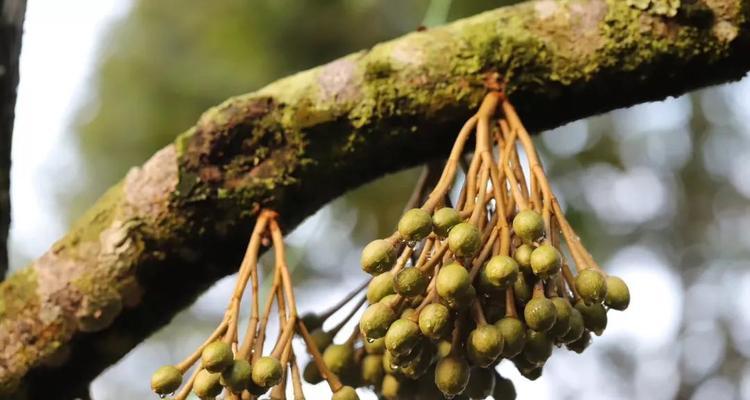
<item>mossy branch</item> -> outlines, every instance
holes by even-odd
[[[217,279],[235,270],[254,219],[261,207],[279,211],[286,232],[328,201],[350,189],[386,173],[444,156],[461,124],[476,108],[489,86],[503,86],[532,131],[547,128],[612,109],[675,95],[709,84],[739,79],[750,69],[750,0],[699,0],[665,1],[579,0],[562,1],[542,0],[490,11],[437,29],[410,34],[273,83],[254,93],[233,98],[205,113],[196,125],[107,192],[71,230],[44,255],[0,285],[0,398],[68,398],[85,393],[89,381],[181,310]]]

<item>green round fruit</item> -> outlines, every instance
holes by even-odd
[[[437,345],[437,356],[439,359],[442,358],[447,357],[450,353],[452,349],[452,345],[450,341],[446,340],[440,340]]]
[[[534,249],[534,247],[528,244],[523,244],[515,249],[514,255],[514,259],[518,264],[521,271],[525,273],[532,273],[531,266],[531,255]]]
[[[436,280],[436,289],[439,296],[446,299],[456,298],[466,294],[471,286],[470,277],[468,271],[461,265],[455,262],[444,266],[438,272]]]
[[[448,237],[448,245],[450,249],[456,257],[474,257],[479,251],[481,247],[481,233],[477,227],[470,223],[463,222],[454,226],[450,231]]]
[[[360,261],[362,269],[369,274],[374,275],[379,275],[391,269],[395,263],[396,259],[395,250],[390,241],[383,239],[378,239],[371,242],[363,249]]]
[[[585,329],[583,317],[579,310],[575,308],[571,308],[569,320],[569,329],[567,333],[558,339],[562,343],[569,343],[575,341],[579,339],[583,333]]]
[[[504,343],[503,337],[498,329],[493,325],[480,325],[469,333],[466,343],[466,349],[469,359],[476,365],[482,367],[486,367],[492,364],[502,352]]]
[[[212,373],[207,370],[203,369],[198,372],[193,383],[193,393],[201,399],[213,399],[221,393],[223,389],[220,382],[220,373]]]
[[[493,368],[481,368],[473,367],[470,372],[470,377],[464,394],[473,399],[485,399],[492,395],[495,387],[495,372]]]
[[[437,303],[431,303],[423,308],[419,315],[418,324],[423,335],[433,340],[438,340],[446,336],[450,331],[452,320],[450,310],[444,305]]]
[[[397,318],[394,312],[388,305],[379,302],[369,306],[362,315],[359,323],[360,331],[367,340],[372,340],[380,338],[384,336],[392,322]]]
[[[523,323],[518,318],[510,317],[506,317],[496,322],[495,325],[502,336],[504,343],[502,355],[506,358],[512,358],[519,354],[524,349],[526,338],[526,328]]]
[[[418,342],[420,338],[420,328],[415,322],[409,319],[398,319],[391,324],[385,336],[385,346],[387,350],[395,355],[402,355],[410,353],[414,347]]]
[[[361,376],[362,380],[366,385],[379,386],[383,379],[385,373],[383,367],[383,355],[367,355],[362,359],[361,366]]]
[[[606,328],[608,322],[606,309],[599,303],[587,305],[581,300],[576,303],[575,307],[581,314],[583,318],[585,328],[595,333],[597,336],[601,335]]]
[[[369,340],[363,340],[363,345],[365,350],[367,354],[373,354],[382,355],[385,350],[385,341],[384,337],[382,337],[371,341]]]
[[[530,262],[533,273],[541,279],[546,279],[558,272],[561,268],[562,260],[560,253],[556,248],[550,245],[545,244],[536,248],[532,253],[530,258]]]
[[[630,302],[630,296],[629,289],[625,282],[620,277],[610,276],[606,278],[607,294],[604,302],[610,308],[621,311],[626,309]]]
[[[387,295],[395,294],[395,290],[393,286],[393,276],[389,273],[383,273],[372,278],[368,284],[366,296],[369,304],[373,304],[378,302]]]
[[[521,273],[517,275],[517,278],[513,285],[513,290],[515,301],[519,304],[523,304],[527,302],[532,298],[533,292],[533,285],[527,278],[524,274]]]
[[[409,242],[414,242],[422,240],[430,234],[432,230],[432,218],[429,213],[419,208],[414,208],[407,211],[400,219],[398,225],[398,231],[402,239],[403,239]]]
[[[602,273],[592,268],[588,268],[581,271],[575,279],[575,287],[577,292],[586,304],[600,303],[604,301],[607,295],[607,286],[606,279]]]
[[[317,367],[313,361],[311,361],[303,368],[303,379],[307,382],[314,385],[323,381],[324,379],[322,375]]]
[[[220,341],[216,341],[207,345],[203,350],[201,354],[202,366],[210,372],[220,372],[232,365],[234,356],[230,344]]]
[[[441,298],[442,303],[449,307],[451,310],[461,312],[469,308],[475,299],[476,297],[476,291],[474,286],[469,286],[467,291],[461,294],[456,295],[452,297]]]
[[[182,382],[182,373],[176,367],[169,365],[161,367],[154,372],[151,377],[151,387],[154,392],[159,395],[166,395],[175,391],[179,388]]]
[[[530,300],[526,305],[524,309],[524,318],[528,327],[535,331],[544,332],[550,330],[556,321],[556,308],[552,301],[543,297],[538,297]]]
[[[253,383],[262,388],[268,388],[279,383],[281,379],[283,369],[278,359],[269,356],[260,357],[252,366],[252,375],[251,375]]]
[[[495,400],[515,400],[517,395],[515,389],[513,382],[509,379],[502,376],[496,373],[495,380],[495,385],[494,390],[492,395]]]
[[[424,293],[429,283],[426,275],[422,271],[417,268],[404,268],[393,278],[393,287],[396,293],[406,297],[416,296]]]
[[[322,317],[316,314],[312,313],[307,313],[301,317],[301,319],[306,328],[310,331],[314,330],[322,326],[323,322],[324,322]]]
[[[226,388],[233,393],[240,393],[247,388],[247,385],[251,379],[252,369],[250,364],[247,360],[241,359],[235,359],[232,365],[226,369],[221,373],[220,382]]]
[[[432,217],[433,229],[436,234],[440,237],[443,238],[447,237],[451,229],[456,225],[462,222],[460,214],[457,210],[449,207],[445,207],[436,211]]]
[[[452,397],[461,394],[465,389],[470,377],[470,370],[469,366],[465,360],[456,356],[447,356],[437,362],[435,370],[435,381],[437,388],[447,397]]]
[[[513,284],[516,280],[519,272],[519,267],[515,260],[507,256],[499,255],[491,258],[480,270],[479,280],[483,288],[494,290],[502,290]]]
[[[521,238],[525,242],[529,243],[535,241],[543,236],[545,231],[543,218],[538,212],[531,210],[523,210],[516,215],[513,220],[512,223],[513,230],[517,236]]]
[[[384,397],[389,400],[395,400],[399,398],[402,393],[402,382],[393,375],[391,374],[385,375],[380,388],[380,391],[383,396]]]
[[[570,343],[566,343],[566,348],[579,354],[581,354],[590,344],[592,340],[589,331],[584,331],[582,335],[576,340]]]
[[[331,333],[323,331],[322,329],[318,328],[311,332],[310,331],[310,335],[314,343],[319,352],[323,352],[333,341],[333,336]]]
[[[539,364],[543,363],[551,356],[553,345],[553,343],[545,333],[529,330],[527,333],[526,345],[524,349],[523,354],[528,361],[535,364]]]
[[[570,316],[573,308],[567,300],[559,297],[553,297],[551,300],[555,307],[556,311],[556,322],[547,333],[550,338],[556,339],[565,335],[570,328]]]
[[[354,388],[350,386],[343,386],[336,392],[332,396],[332,400],[360,400]]]
[[[346,344],[333,344],[326,349],[323,354],[323,360],[328,369],[333,373],[337,375],[341,375],[349,368],[351,368],[354,363],[354,351],[352,347]]]

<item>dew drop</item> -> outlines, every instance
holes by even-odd
[[[371,343],[375,342],[376,339],[371,338],[367,337],[369,338],[366,338],[367,342],[371,344]]]

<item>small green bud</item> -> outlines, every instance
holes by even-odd
[[[435,382],[439,390],[447,397],[452,397],[461,394],[468,383],[470,375],[470,370],[469,366],[465,360],[456,356],[447,356],[437,362],[435,370]]]
[[[481,234],[476,226],[470,223],[463,222],[454,226],[450,231],[448,237],[448,244],[450,249],[456,257],[473,257],[478,253],[481,247]]]
[[[578,340],[581,336],[585,330],[583,317],[579,310],[575,308],[571,308],[569,320],[569,329],[567,333],[563,336],[559,338],[561,343],[569,343]]]
[[[350,386],[343,386],[336,392],[332,396],[332,400],[360,400],[354,388]]]
[[[363,249],[360,262],[363,270],[369,274],[374,275],[378,275],[391,269],[395,263],[396,259],[395,249],[389,241],[384,239],[378,239],[371,242]]]
[[[403,295],[401,296],[409,297],[419,295],[425,292],[426,289],[429,282],[427,278],[423,272],[417,268],[404,268],[393,278],[393,287],[396,293]]]
[[[369,340],[381,338],[385,335],[390,325],[397,318],[394,312],[389,306],[382,303],[382,301],[369,306],[365,311],[362,316],[359,323],[360,330],[365,338]]]
[[[552,328],[547,333],[549,337],[555,339],[564,336],[570,328],[570,316],[573,308],[567,300],[559,297],[553,297],[551,300],[556,310],[556,321]]]
[[[515,400],[517,395],[513,382],[509,379],[502,376],[496,373],[495,380],[495,385],[494,390],[492,395],[495,400]]]
[[[537,297],[539,298],[534,298],[527,303],[524,309],[524,316],[526,323],[532,330],[540,332],[545,332],[552,328],[556,321],[556,308],[552,301],[543,297]]]
[[[252,381],[258,386],[262,388],[268,388],[277,384],[280,382],[282,374],[282,367],[280,363],[275,357],[265,356],[259,358],[252,367]]]
[[[367,385],[379,386],[385,374],[383,367],[383,355],[367,355],[362,359],[361,368],[361,380]]]
[[[247,388],[247,385],[251,379],[252,369],[250,363],[244,359],[235,359],[230,367],[221,372],[220,383],[233,393],[240,393]]]
[[[414,208],[407,211],[400,219],[398,225],[398,230],[401,237],[405,240],[410,242],[414,242],[422,240],[430,234],[432,230],[432,219],[429,213],[419,208]]]
[[[344,344],[333,344],[326,349],[323,353],[323,360],[325,364],[331,372],[337,375],[341,375],[349,368],[351,368],[354,362],[354,351],[351,346]]]
[[[363,340],[363,345],[365,350],[367,354],[371,354],[382,355],[385,350],[385,341],[384,337],[382,337],[371,341],[369,340]]]
[[[471,285],[470,277],[468,271],[461,265],[455,262],[444,266],[439,270],[436,280],[436,289],[439,296],[446,299],[454,298],[465,295]]]
[[[523,274],[518,274],[516,280],[513,285],[513,290],[515,299],[517,303],[522,304],[526,303],[532,298],[533,292],[533,285],[528,281],[527,277]]]
[[[605,277],[602,273],[592,268],[588,268],[581,271],[575,280],[575,286],[577,292],[586,304],[600,303],[605,300],[607,293],[607,286]]]
[[[420,313],[418,322],[420,330],[424,336],[434,340],[437,340],[446,336],[450,330],[452,320],[450,310],[444,305],[437,303],[431,303],[424,307]]]
[[[366,296],[369,304],[373,304],[378,302],[387,295],[395,294],[395,290],[393,286],[393,276],[389,273],[383,273],[372,278],[368,284]]]
[[[220,382],[220,373],[212,373],[205,369],[201,369],[198,373],[193,383],[193,393],[201,399],[212,399],[219,395],[223,389]]]
[[[395,355],[402,355],[410,353],[414,347],[418,342],[420,338],[420,331],[419,327],[414,321],[407,319],[398,319],[391,324],[385,336],[385,345],[387,350]]]
[[[207,345],[203,350],[201,354],[202,364],[203,367],[210,372],[221,372],[232,364],[233,360],[233,354],[230,344],[220,341],[216,341]]]
[[[524,356],[529,362],[537,364],[544,363],[551,355],[553,346],[552,342],[545,333],[529,330],[527,333],[526,345],[523,352]]]
[[[449,207],[439,209],[435,212],[432,218],[433,228],[435,232],[439,237],[444,238],[448,236],[450,230],[456,225],[462,222],[462,220],[459,212],[454,209]]]
[[[579,354],[581,354],[590,344],[592,340],[589,331],[584,331],[582,335],[576,340],[570,343],[566,343],[566,348]]]
[[[485,399],[492,395],[495,387],[495,372],[493,368],[479,368],[475,367],[471,369],[469,381],[464,394],[473,399]]]
[[[558,250],[554,247],[550,245],[545,244],[536,248],[532,253],[530,258],[530,262],[533,273],[541,279],[546,279],[559,271],[562,263],[562,259]]]
[[[323,381],[324,379],[322,375],[313,361],[311,361],[304,367],[303,374],[303,379],[307,382],[314,385]]]
[[[628,307],[630,300],[630,295],[628,287],[620,277],[610,276],[606,279],[607,293],[605,303],[610,308],[621,311],[626,309]]]
[[[481,367],[486,367],[492,364],[502,352],[504,343],[503,337],[497,328],[493,325],[481,325],[469,333],[466,344],[467,355],[473,363]]]
[[[316,314],[312,313],[307,313],[301,317],[302,321],[307,329],[311,331],[321,327],[324,321],[323,321],[322,317]]]
[[[576,303],[575,307],[582,315],[585,328],[593,332],[598,336],[600,336],[606,328],[608,320],[606,310],[601,303],[586,305],[581,299]]]
[[[323,352],[333,341],[333,335],[319,328],[309,333],[315,345],[319,352]]]
[[[540,238],[544,235],[544,221],[541,215],[535,211],[531,210],[523,210],[515,216],[512,222],[512,226],[515,233],[518,236],[525,242],[533,242]]]
[[[518,319],[513,317],[506,317],[496,322],[495,325],[503,338],[504,344],[502,355],[506,358],[511,358],[519,354],[524,349],[526,338],[526,328],[522,322]]]
[[[516,281],[519,270],[518,264],[511,258],[507,256],[499,255],[493,257],[481,268],[479,277],[482,287],[488,289],[501,290],[506,288],[511,285]]]
[[[528,244],[523,244],[515,249],[514,256],[515,261],[517,262],[521,271],[525,273],[532,273],[531,266],[531,255],[534,249],[534,247]]]
[[[182,374],[176,367],[169,365],[161,367],[154,372],[151,378],[151,387],[154,392],[159,395],[166,395],[175,391],[179,388],[182,382]]]

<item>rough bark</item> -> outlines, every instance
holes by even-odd
[[[168,320],[215,280],[234,271],[257,210],[268,206],[280,212],[287,231],[329,200],[378,176],[445,155],[459,124],[468,117],[486,91],[486,83],[502,82],[530,128],[539,130],[612,109],[685,92],[704,85],[738,79],[750,68],[750,0],[645,0],[574,0],[563,2],[544,0],[498,9],[433,30],[410,34],[273,83],[254,93],[233,98],[203,114],[198,123],[107,192],[72,229],[44,255],[0,285],[0,391],[8,398],[66,398],[86,392],[87,382]]]
[[[0,0],[0,10],[1,14],[0,23],[0,280],[4,279],[8,266],[7,238],[10,221],[10,158],[17,89],[19,78],[19,60],[21,45],[22,30],[26,6],[26,0]]]

